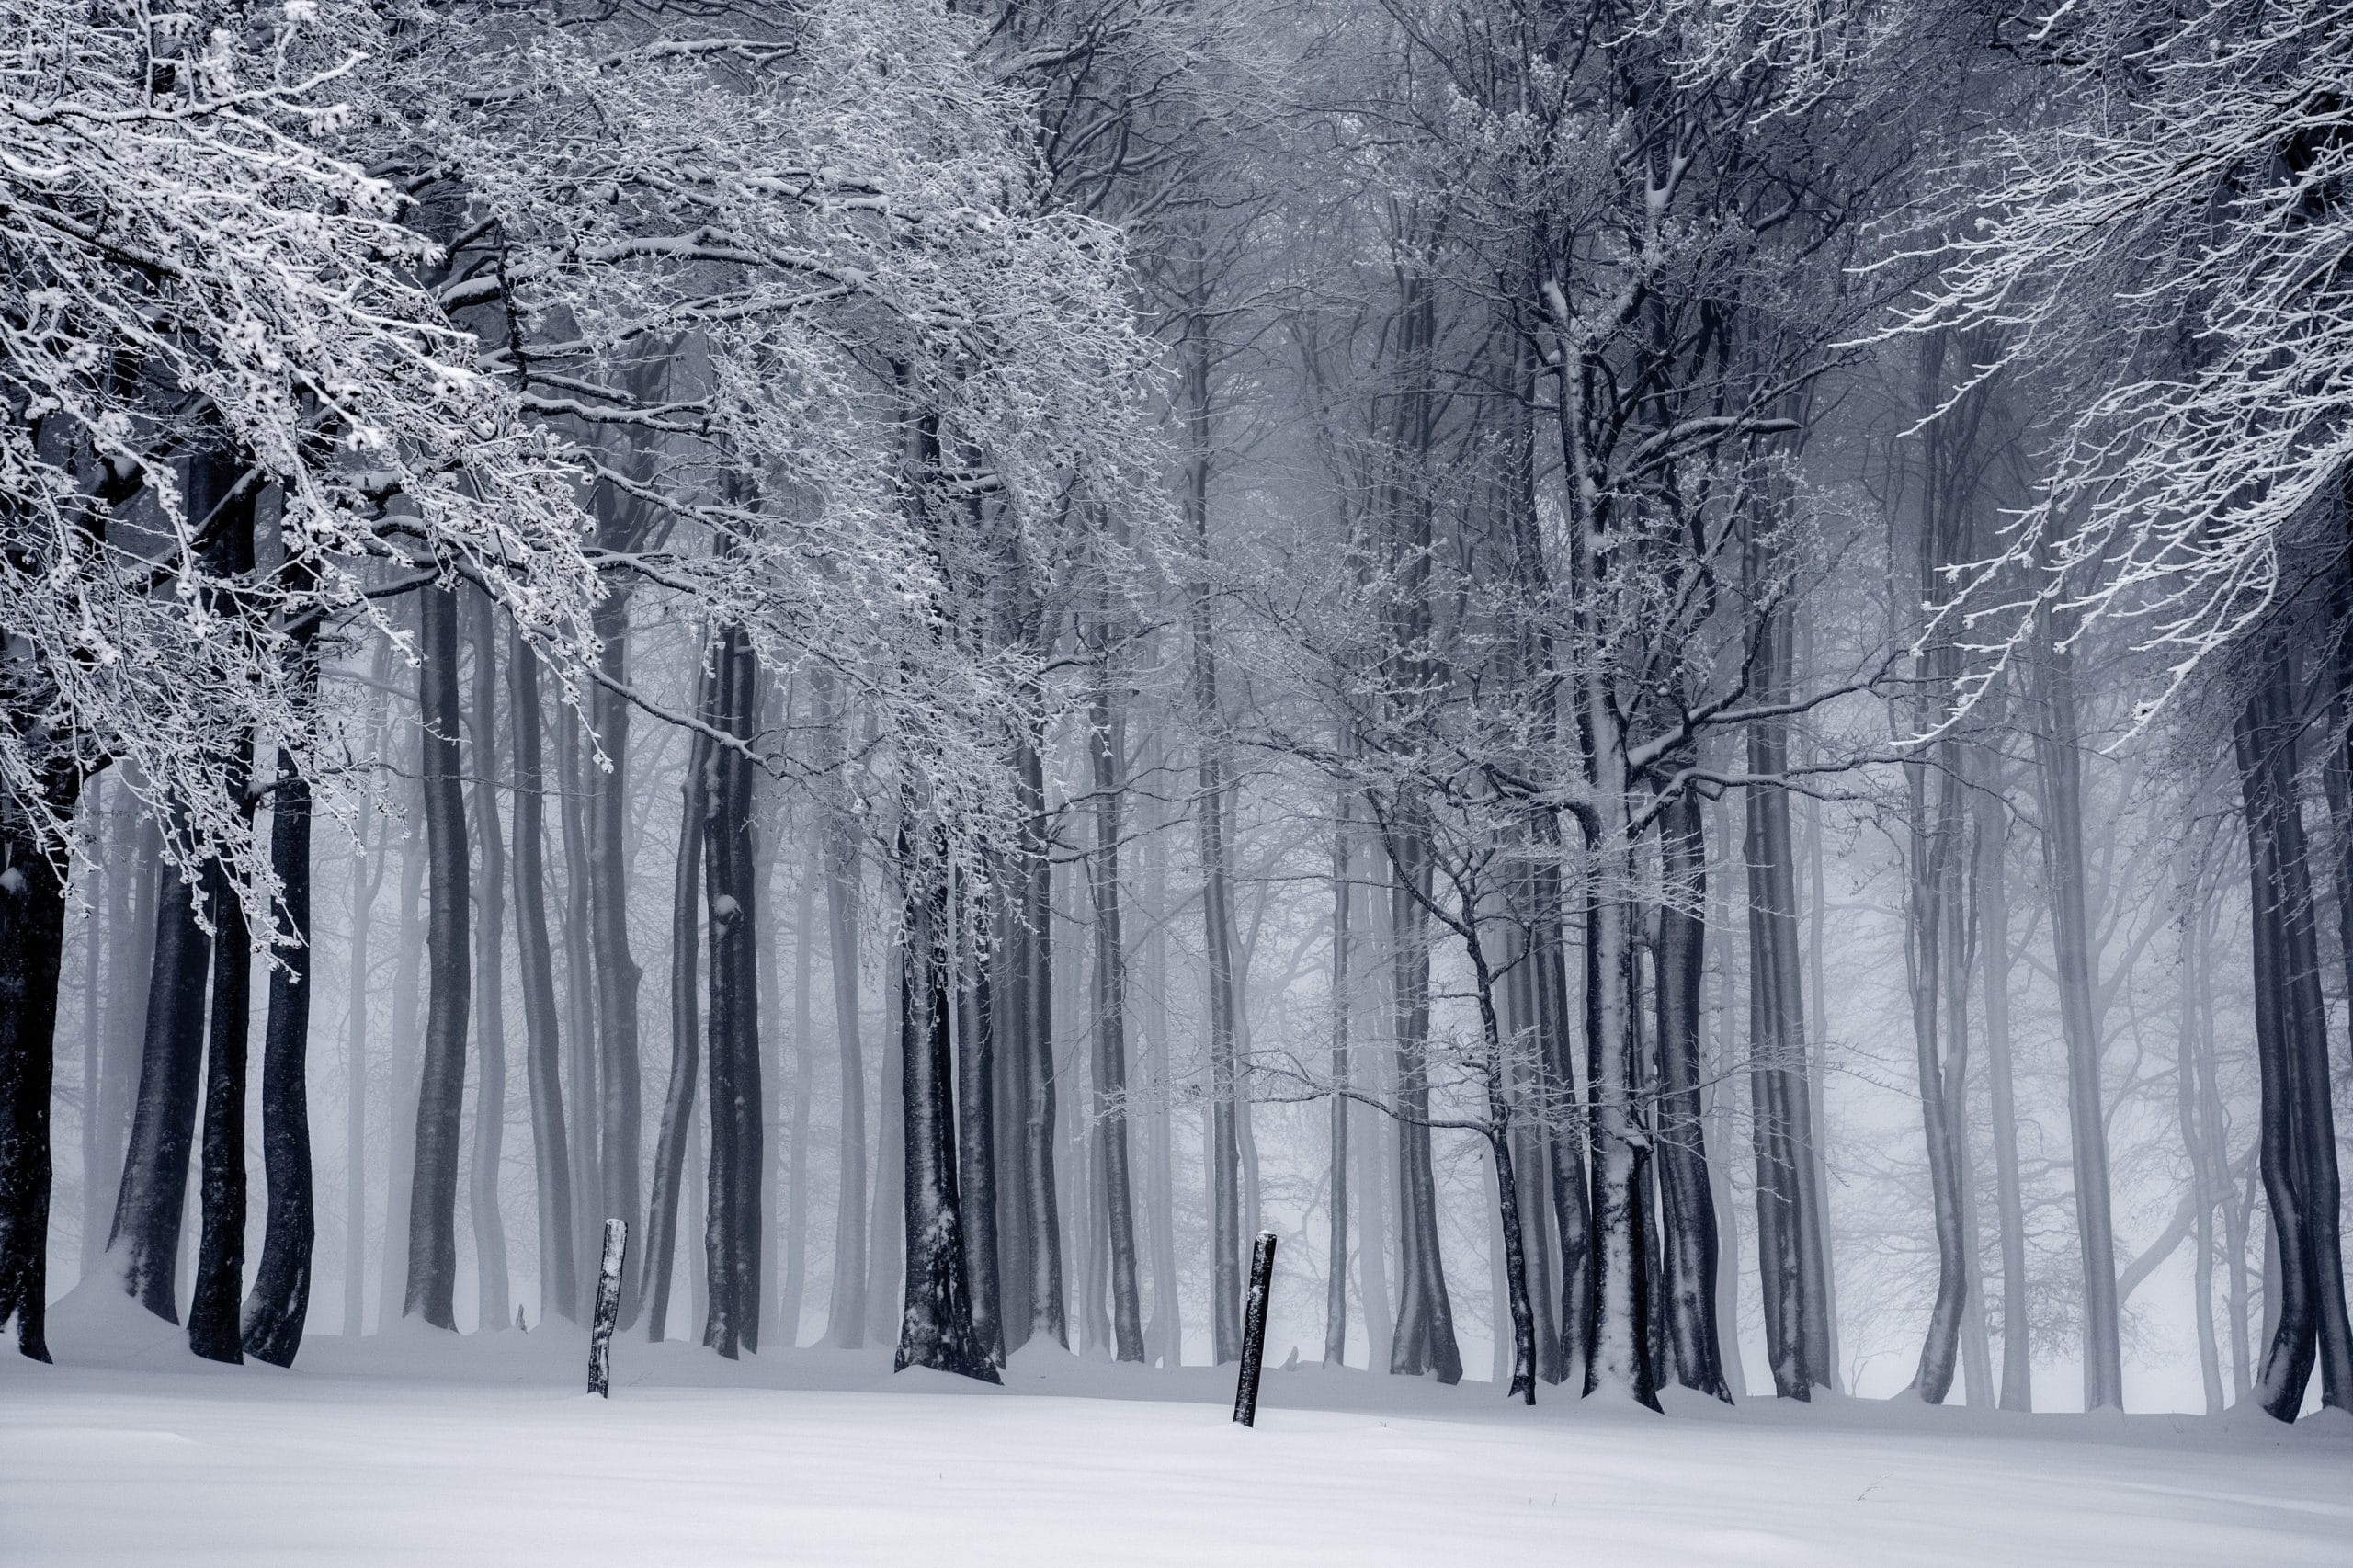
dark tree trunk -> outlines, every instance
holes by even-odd
[[[247,1187],[244,1139],[252,963],[250,932],[238,880],[217,859],[206,871],[207,914],[214,931],[200,1162],[199,1256],[188,1326],[190,1349],[201,1358],[232,1364],[244,1360],[239,1319],[244,1274]],[[234,748],[231,783],[239,813],[250,819],[253,807],[247,789],[254,746],[247,736]]]
[[[574,1179],[562,1085],[562,1048],[546,905],[544,806],[545,791],[537,656],[517,635],[510,644],[508,663],[515,760],[514,838],[517,942],[526,1039],[526,1070],[533,1132],[542,1323],[551,1313],[577,1323],[580,1315]]]
[[[1483,1048],[1483,1068],[1486,1102],[1484,1132],[1494,1167],[1506,1311],[1511,1335],[1508,1396],[1534,1404],[1537,1378],[1536,1321],[1531,1300],[1519,1177],[1513,1149],[1514,1108],[1510,1097],[1506,1050],[1497,1002],[1497,979],[1478,933],[1476,900],[1467,898],[1458,932],[1462,935],[1473,971]]]
[[[1396,1038],[1400,1213],[1399,1219],[1401,1296],[1390,1358],[1391,1373],[1415,1376],[1431,1373],[1444,1385],[1457,1383],[1462,1373],[1439,1241],[1427,1056],[1430,1010],[1429,858],[1420,827],[1406,824],[1391,835],[1392,932],[1396,971]]]
[[[1663,1290],[1667,1346],[1677,1382],[1730,1403],[1719,1358],[1715,1309],[1718,1258],[1717,1222],[1709,1176],[1701,1096],[1700,1028],[1705,955],[1706,849],[1701,802],[1687,791],[1670,801],[1660,821],[1660,839],[1665,878],[1675,897],[1659,910],[1656,1003],[1660,1071],[1659,1096],[1654,1119],[1663,1227]]]
[[[2317,1361],[2325,1406],[2343,1410],[2353,1398],[2353,1330],[2348,1330],[2339,1226],[2340,1195],[2327,1055],[2327,1034],[2307,844],[2297,796],[2296,738],[2300,726],[2286,649],[2265,650],[2255,687],[2236,722],[2235,743],[2252,878],[2256,1039],[2261,1093],[2258,1151],[2279,1264],[2278,1311],[2253,1392],[2263,1409],[2281,1421],[2295,1419]]]
[[[1814,1120],[1796,909],[1795,863],[1787,793],[1765,784],[1745,790],[1745,852],[1750,912],[1751,1075],[1757,1176],[1758,1247],[1767,1345],[1778,1396],[1808,1401],[1814,1387],[1835,1386],[1829,1358],[1828,1268]],[[1755,632],[1760,642],[1758,701],[1781,701],[1792,684],[1794,649],[1785,609]],[[1790,766],[1788,722],[1767,718],[1747,725],[1748,770],[1758,778],[1782,778]],[[1772,575],[1776,542],[1759,527],[1745,545],[1744,572],[1756,595]]]
[[[166,869],[160,877],[138,1092],[108,1247],[119,1263],[125,1290],[157,1316],[177,1324],[176,1267],[201,1071],[210,940],[199,920],[198,890]]]
[[[66,888],[56,863],[41,850],[31,822],[17,801],[0,795],[0,1334],[13,1326],[20,1354],[44,1363],[50,1359],[45,1339],[46,1266],[51,1177],[50,1122],[57,997],[63,961]],[[51,775],[45,808],[60,819],[72,815],[80,786],[78,775],[62,769]],[[169,1266],[176,1238],[163,1239],[165,1303],[171,1304]]]
[[[263,1248],[255,1280],[244,1303],[241,1334],[245,1353],[272,1365],[290,1367],[301,1344],[307,1317],[315,1225],[307,1082],[312,994],[312,798],[310,786],[290,749],[293,742],[280,742],[272,801],[272,869],[281,887],[278,961],[270,971],[264,1042],[262,1104],[264,1165],[267,1197]],[[302,707],[308,710],[315,689],[317,665],[308,647],[313,622],[299,629],[296,653]],[[350,1006],[365,1007],[364,982],[355,977]]]
[[[1024,818],[1020,841],[1022,917],[1021,951],[1028,959],[1021,983],[1025,1010],[1022,1031],[1026,1139],[1023,1164],[1028,1187],[1024,1202],[1029,1268],[1028,1294],[1031,1313],[1025,1339],[1042,1334],[1067,1348],[1060,1208],[1055,1172],[1057,1096],[1054,1062],[1051,864],[1044,789],[1041,737],[1032,729],[1020,734],[1017,783]]]
[[[753,823],[753,765],[744,748],[714,744],[709,762],[710,779],[705,802],[708,903],[710,931],[709,1047],[711,1156],[707,1196],[708,1314],[702,1341],[728,1359],[757,1347],[761,1294],[763,1136],[756,933],[757,864]],[[727,626],[717,633],[710,723],[748,745],[757,725],[757,662],[742,628]]]
[[[1563,891],[1557,866],[1545,865],[1535,875],[1537,912],[1532,926],[1532,981],[1535,992],[1541,1097],[1548,1108],[1544,1134],[1549,1146],[1553,1218],[1560,1237],[1559,1332],[1562,1351],[1559,1381],[1581,1388],[1585,1381],[1586,1350],[1592,1334],[1593,1256],[1591,1205],[1584,1156],[1590,1126],[1588,1108],[1574,1076],[1565,936],[1562,924]],[[1544,844],[1556,852],[1559,847],[1556,822],[1547,817],[1539,824]]]
[[[407,1279],[403,1315],[417,1315],[435,1327],[454,1329],[457,1191],[463,1131],[463,1100],[470,983],[470,883],[460,733],[460,712],[455,593],[448,588],[421,589],[419,699],[424,739],[423,794],[428,859],[426,1018],[415,1124],[415,1167],[410,1190]]]
[[[974,1333],[966,1290],[952,1094],[953,1068],[949,1008],[952,1006],[945,949],[949,915],[945,856],[917,855],[911,840],[919,830],[902,825],[898,858],[908,886],[899,965],[902,1093],[904,1121],[904,1295],[893,1370],[919,1365],[994,1383],[1000,1381],[990,1355]]]
[[[1652,1273],[1649,1266],[1648,1153],[1637,1132],[1641,1031],[1632,909],[1621,893],[1589,899],[1586,952],[1587,1078],[1594,1111],[1590,1158],[1594,1238],[1589,1337],[1586,1348],[1585,1394],[1607,1393],[1656,1409],[1655,1363],[1652,1352]],[[1622,817],[1597,835],[1607,882],[1620,889],[1632,887],[1631,845]],[[1610,802],[1624,801],[1624,783],[1605,781],[1600,794]],[[1609,759],[1612,751],[1603,746],[1596,755]]]

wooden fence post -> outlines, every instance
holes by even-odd
[[[1241,1365],[1233,1420],[1245,1426],[1254,1426],[1265,1345],[1266,1327],[1277,1240],[1273,1232],[1262,1232],[1256,1237],[1245,1308]]]
[[[608,1370],[609,1345],[617,1321],[628,1229],[627,1221],[619,1218],[608,1218],[604,1224],[602,1255],[593,1319],[587,1392],[608,1398]]]

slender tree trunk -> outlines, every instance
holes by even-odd
[[[568,702],[558,712],[560,828],[565,880],[564,935],[567,1063],[570,1104],[575,1110],[566,1128],[574,1164],[572,1175],[578,1265],[585,1270],[587,1258],[601,1256],[605,1220],[615,1217],[605,1209],[600,1141],[604,1123],[598,1066],[599,1040],[588,885],[593,874],[587,848],[591,766],[579,712]],[[580,1279],[580,1301],[588,1303],[588,1283],[584,1271]]]
[[[370,998],[372,992],[371,934],[372,912],[390,852],[389,829],[379,833],[374,848],[355,855],[349,873],[351,925],[346,997],[346,1228],[343,1267],[343,1335],[356,1339],[365,1332],[369,1215],[367,1165],[367,1093]]]
[[[144,809],[131,810],[126,802],[115,809],[106,863],[109,960],[107,967],[106,1040],[95,1089],[95,1123],[98,1135],[96,1173],[85,1193],[85,1226],[98,1257],[103,1258],[108,1229],[103,1206],[108,1187],[118,1183],[127,1147],[144,1023],[145,980],[152,972],[162,861],[160,837],[153,819]],[[85,1274],[101,1266],[95,1259]]]
[[[83,919],[83,1018],[79,1091],[78,1147],[82,1199],[76,1264],[79,1278],[91,1278],[105,1248],[97,1222],[97,1194],[109,1170],[119,1170],[106,1158],[100,1085],[107,1068],[106,985],[109,947],[120,936],[120,928],[109,916],[124,877],[120,869],[109,877],[104,858],[108,841],[118,836],[108,829],[110,819],[120,814],[121,808],[111,808],[115,790],[106,789],[102,773],[86,785],[78,809],[92,840],[99,846],[98,875],[111,897],[92,897]]]
[[[1332,1042],[1328,1129],[1327,1260],[1324,1366],[1336,1369],[1346,1364],[1347,1314],[1348,1147],[1349,1086],[1353,868],[1353,794],[1344,787],[1336,812],[1331,879],[1333,900],[1331,980]]]
[[[701,1016],[698,992],[703,846],[713,746],[707,733],[692,737],[681,788],[682,804],[671,910],[671,1062],[658,1129],[643,1252],[644,1296],[648,1338],[656,1344],[665,1338],[676,1256],[682,1181],[688,1178],[687,1160],[701,1050]],[[694,710],[706,717],[710,710],[712,673],[706,663]],[[700,655],[709,662],[713,650],[706,643]]]
[[[1946,955],[1958,937],[1948,929],[1959,903],[1952,891],[1961,849],[1956,841],[1957,804],[1948,773],[1938,768],[1933,804],[1927,762],[1906,763],[1910,821],[1906,910],[1907,954],[1918,1086],[1928,1169],[1938,1267],[1934,1303],[1912,1388],[1927,1403],[1942,1403],[1957,1366],[1968,1276],[1961,1221],[1957,1150],[1961,1108],[1954,1102],[1941,1035],[1948,1020],[1941,999],[1951,981]],[[1952,746],[1942,745],[1938,761],[1950,767]]]
[[[476,831],[479,847],[474,1007],[479,1083],[469,1199],[476,1253],[479,1329],[486,1333],[505,1329],[511,1321],[507,1251],[499,1191],[506,1104],[503,954],[506,868],[498,796],[497,692],[498,643],[495,605],[485,593],[471,594],[475,665],[472,725]]]
[[[517,634],[510,643],[508,657],[515,771],[514,817],[517,943],[526,1039],[526,1067],[533,1134],[541,1322],[551,1314],[576,1323],[581,1317],[574,1176],[563,1094],[562,1047],[546,904],[542,715],[536,655]]]
[[[869,1267],[867,1335],[877,1343],[895,1343],[904,1305],[905,1124],[902,1086],[904,1075],[903,1024],[898,1012],[904,999],[895,971],[903,957],[894,951],[889,959],[893,970],[885,986],[883,1029],[876,1080],[876,1140],[874,1182],[867,1244]]]
[[[808,1153],[814,1071],[812,994],[818,877],[813,867],[803,861],[797,875],[798,899],[794,932],[794,1073],[790,1110],[791,1143],[784,1199],[783,1274],[778,1313],[778,1346],[785,1349],[798,1348],[805,1293],[808,1223]],[[772,839],[767,857],[772,866],[777,858]],[[780,1122],[787,1112],[779,1103],[776,1116]],[[767,925],[773,940],[774,924]]]
[[[1120,902],[1120,843],[1122,835],[1124,733],[1111,692],[1113,664],[1107,630],[1097,636],[1097,676],[1090,713],[1090,742],[1097,849],[1089,865],[1095,919],[1095,1082],[1098,1100],[1094,1128],[1107,1225],[1113,1341],[1116,1359],[1141,1363],[1145,1359],[1131,1195],[1126,1034],[1127,975]]]
[[[1193,596],[1189,622],[1192,696],[1201,730],[1197,810],[1203,875],[1204,950],[1209,989],[1210,1070],[1210,1191],[1212,1360],[1224,1365],[1240,1356],[1243,1289],[1243,1217],[1238,1119],[1237,1010],[1232,903],[1224,813],[1227,783],[1218,732],[1221,721],[1218,667],[1206,585]],[[1211,465],[1211,347],[1206,312],[1197,309],[1188,315],[1179,348],[1180,394],[1188,447],[1180,498],[1190,536],[1206,561],[1209,551],[1208,496]],[[1206,303],[1206,285],[1196,279],[1196,305]]]
[[[2189,1167],[2194,1218],[2192,1275],[2194,1324],[2206,1414],[2218,1415],[2226,1406],[2213,1305],[2213,1213],[2219,1192],[2207,1154],[2211,1145],[2203,1123],[2210,1111],[2201,1096],[2200,1059],[2211,1048],[2211,1000],[2206,979],[2209,911],[2206,891],[2193,868],[2184,885],[2188,903],[2180,919],[2180,1011],[2177,1022],[2176,1076],[2176,1114]]]
[[[1428,915],[1432,869],[1425,831],[1417,821],[1392,835],[1392,914],[1397,983],[1397,1088],[1400,1165],[1401,1302],[1391,1358],[1391,1371],[1409,1375],[1433,1373],[1441,1383],[1452,1385],[1463,1375],[1439,1239],[1427,1058],[1430,1005],[1431,943]]]
[[[868,1159],[865,1068],[861,1046],[858,939],[858,854],[845,811],[837,807],[827,810],[820,834],[824,876],[839,1081],[837,1194],[826,1343],[837,1348],[853,1349],[864,1345],[868,1305]],[[820,660],[813,674],[813,699],[821,713],[829,768],[841,767],[843,711],[833,674]]]
[[[762,1116],[756,910],[757,858],[753,822],[754,766],[743,747],[717,746],[711,753],[705,833],[710,933],[710,1103],[712,1154],[709,1185],[708,1255],[711,1300],[702,1341],[728,1359],[758,1347],[763,1221],[761,1202],[766,1144]],[[718,632],[711,722],[747,746],[756,733],[758,714],[758,665],[743,628],[728,625]]]
[[[0,793],[0,1334],[13,1327],[20,1354],[43,1363],[50,1359],[45,1338],[46,1270],[51,1179],[50,1129],[56,1009],[64,943],[65,886],[57,863],[40,849],[27,810],[15,799]],[[79,774],[61,768],[49,775],[46,808],[60,818],[73,814]],[[168,1266],[176,1239],[165,1235],[161,1255]],[[162,1279],[164,1304],[172,1305],[169,1272]],[[147,1280],[128,1276],[134,1296]],[[179,1167],[185,1171],[184,1133]]]
[[[1649,1350],[1650,1281],[1645,1265],[1643,1198],[1648,1153],[1636,1118],[1637,1020],[1631,908],[1624,901],[1635,882],[1629,824],[1623,819],[1624,779],[1609,776],[1619,764],[1614,739],[1606,738],[1595,747],[1603,776],[1597,792],[1613,812],[1596,835],[1597,881],[1610,892],[1595,895],[1590,907],[1587,972],[1588,1074],[1594,1114],[1592,1165],[1593,1221],[1593,1295],[1584,1392],[1604,1393],[1656,1408],[1654,1372]]]
[[[2032,1410],[2032,1366],[2026,1271],[2025,1228],[2009,1019],[2010,945],[2006,878],[2008,809],[1995,790],[1977,791],[1977,895],[1984,950],[1984,999],[1988,1084],[1995,1168],[1998,1240],[2002,1277],[2002,1324],[2000,1409]]]
[[[460,711],[455,594],[447,588],[421,589],[419,699],[424,737],[423,792],[429,866],[426,948],[428,972],[426,1029],[416,1117],[415,1162],[410,1197],[407,1284],[403,1315],[417,1315],[435,1327],[455,1329],[456,1202],[460,1153],[470,983],[468,942],[470,884],[460,735]]]
[[[190,1348],[199,1357],[226,1363],[243,1363],[238,1309],[243,1290],[247,1191],[244,1131],[251,1002],[251,937],[239,884],[225,864],[215,860],[206,870],[207,915],[214,931],[199,1178],[200,1229],[197,1268],[188,1325]],[[234,810],[249,819],[253,810],[249,788],[254,744],[248,735],[235,744],[231,778]]]
[[[640,1199],[641,1105],[639,996],[642,972],[630,949],[626,911],[629,895],[628,828],[630,711],[626,699],[602,685],[591,694],[590,717],[607,765],[593,784],[585,820],[586,858],[579,874],[585,881],[595,990],[597,1099],[601,1126],[597,1142],[600,1213],[637,1222],[642,1211]],[[593,619],[603,674],[615,684],[628,681],[630,595],[618,591],[597,604]],[[632,1327],[651,1269],[639,1268],[625,1278],[619,1326]]]
[[[1798,937],[1793,848],[1787,793],[1776,787],[1757,786],[1745,790],[1750,939],[1752,1086],[1757,1165],[1758,1248],[1767,1346],[1779,1397],[1805,1400],[1816,1386],[1834,1386],[1829,1366],[1828,1264],[1814,1144],[1821,1132],[1815,1119]],[[1761,642],[1757,699],[1768,704],[1783,699],[1791,684],[1793,653],[1787,614],[1781,610],[1756,632]],[[1781,778],[1790,767],[1787,722],[1768,718],[1747,725],[1748,770],[1759,778]],[[1775,570],[1773,536],[1762,524],[1753,526],[1743,568],[1753,595],[1763,594]]]
[[[1144,978],[1138,1021],[1145,1040],[1148,1066],[1148,1199],[1153,1305],[1144,1331],[1149,1351],[1155,1365],[1172,1368],[1182,1365],[1183,1324],[1176,1258],[1172,1047],[1166,1005],[1168,884],[1165,833],[1170,822],[1149,791],[1141,803],[1149,819],[1141,851],[1145,934],[1141,946]],[[1147,773],[1157,778],[1164,755],[1157,741],[1147,740]]]
[[[1069,1343],[1065,1315],[1060,1210],[1055,1163],[1057,1097],[1054,1060],[1051,865],[1042,758],[1042,735],[1026,729],[1019,737],[1017,780],[1024,824],[1020,845],[1024,869],[1024,951],[1029,960],[1022,983],[1027,1015],[1024,1028],[1027,1144],[1024,1160],[1028,1188],[1025,1206],[1030,1270],[1028,1294],[1031,1314],[1026,1339],[1042,1334],[1065,1349]]]
[[[197,887],[165,871],[160,878],[137,1097],[108,1246],[117,1259],[126,1292],[166,1322],[179,1323],[176,1278],[180,1234],[200,1085],[210,940],[199,918]],[[40,1004],[49,1009],[53,1034],[54,982]],[[25,927],[38,936],[46,928],[36,923]],[[36,945],[31,955],[39,962],[44,952]],[[35,905],[28,920],[44,913]]]
[[[315,1226],[307,1074],[313,988],[312,853],[313,794],[290,749],[300,741],[281,738],[272,800],[272,869],[281,887],[277,961],[270,971],[264,1044],[262,1122],[267,1200],[263,1249],[255,1280],[244,1306],[241,1336],[245,1353],[272,1365],[290,1367],[301,1344],[310,1297]],[[307,714],[315,692],[317,666],[309,646],[313,622],[296,629],[301,708]],[[364,1006],[364,990],[354,988],[354,1006]]]
[[[2046,622],[2037,672],[2044,718],[2035,733],[2044,858],[2067,1067],[2071,1159],[2085,1295],[2085,1408],[2120,1408],[2123,1403],[2120,1324],[2098,1024],[2093,999],[2094,977],[2082,833],[2081,757],[2072,653],[2060,646]]]
[[[1716,1305],[1717,1224],[1709,1176],[1701,1094],[1700,1039],[1706,902],[1704,817],[1698,796],[1686,792],[1670,801],[1660,823],[1661,855],[1669,900],[1659,910],[1657,1016],[1661,1080],[1656,1115],[1658,1182],[1663,1213],[1663,1280],[1668,1345],[1677,1382],[1730,1403],[1719,1359]]]
[[[420,1051],[419,1017],[424,988],[425,946],[423,900],[427,855],[416,840],[416,812],[411,812],[404,837],[391,1025],[392,1049],[388,1068],[385,1218],[381,1252],[379,1328],[388,1328],[401,1317],[406,1285],[406,1244],[410,1228],[412,1178],[415,1163]],[[430,738],[418,727],[417,778],[426,772]]]
[[[995,966],[986,947],[990,924],[958,876],[953,893],[957,1024],[957,1103],[961,1210],[965,1231],[967,1279],[975,1334],[994,1364],[1003,1365],[1006,1351],[1000,1304],[1000,1265],[997,1247],[997,1136],[995,1098],[998,1022],[992,980]]]

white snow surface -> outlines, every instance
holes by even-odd
[[[617,1337],[612,1399],[584,1395],[585,1335],[567,1325],[464,1337],[408,1326],[358,1342],[314,1335],[292,1371],[196,1362],[170,1326],[84,1299],[60,1314],[53,1368],[0,1356],[0,1562],[17,1568],[67,1564],[432,1565],[1021,1564],[1427,1564],[1493,1562],[1637,1565],[2210,1565],[2353,1563],[2353,1423],[2331,1415],[2284,1427],[2260,1417],[2021,1415],[1842,1400],[1803,1409],[1759,1399],[1733,1410],[1676,1397],[1665,1416],[1590,1408],[1551,1391],[1533,1411],[1506,1404],[1489,1383],[1454,1388],[1309,1367],[1268,1369],[1256,1431],[1230,1424],[1231,1370],[1142,1371],[1031,1348],[1017,1358],[1002,1391],[933,1373],[889,1374],[887,1352],[798,1351],[728,1364],[694,1346]]]

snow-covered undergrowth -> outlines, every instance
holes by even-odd
[[[1872,1565],[2344,1564],[2353,1530],[2353,1422],[2003,1415],[1844,1401],[1804,1411],[1757,1400],[1733,1411],[1677,1400],[1666,1418],[1596,1411],[1563,1398],[1522,1410],[1479,1383],[1455,1389],[1312,1368],[1270,1369],[1255,1432],[1227,1422],[1228,1372],[1129,1370],[1033,1350],[1017,1357],[1003,1392],[932,1374],[889,1375],[887,1353],[803,1351],[727,1365],[693,1346],[617,1341],[612,1400],[583,1396],[581,1337],[568,1329],[461,1338],[409,1328],[357,1343],[314,1336],[294,1372],[213,1367],[188,1358],[169,1328],[73,1316],[53,1369],[7,1359],[0,1373],[0,1561],[14,1568],[114,1563],[361,1565],[976,1564],[1351,1564],[1482,1562]]]

